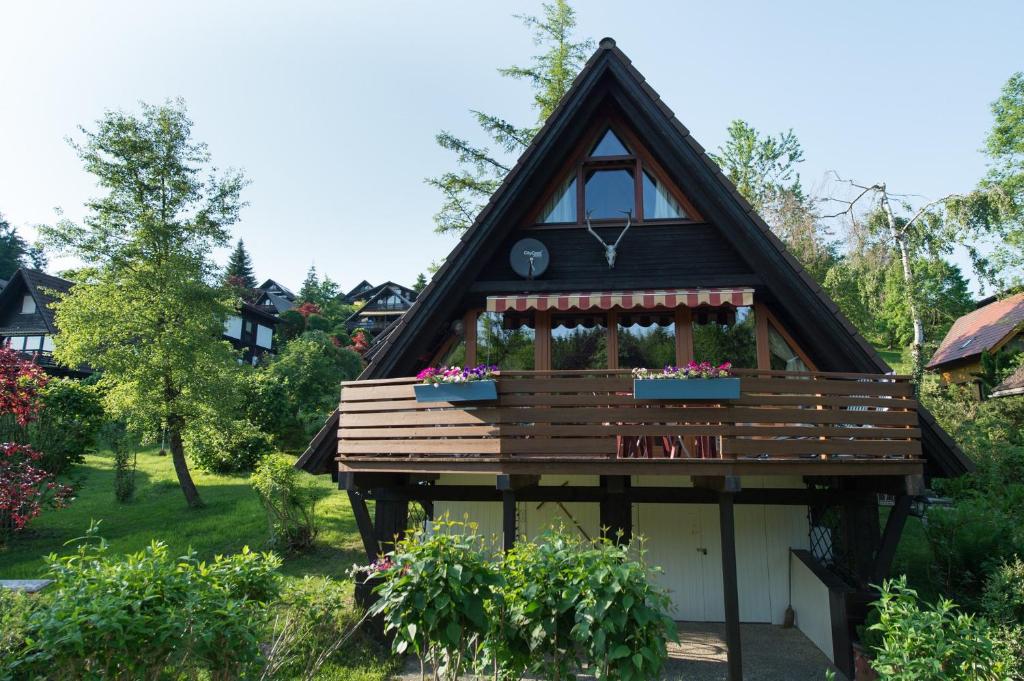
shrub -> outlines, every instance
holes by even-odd
[[[490,628],[486,612],[501,581],[497,566],[485,556],[484,541],[469,524],[445,520],[435,522],[435,530],[430,536],[418,531],[399,543],[385,570],[385,580],[376,590],[380,597],[370,610],[373,615],[383,613],[386,631],[394,635],[393,649],[399,654],[411,651],[419,657],[422,666],[431,664],[443,680],[454,681],[481,662],[484,639]]]
[[[185,451],[195,464],[205,470],[218,473],[228,473],[249,471],[253,470],[262,457],[274,449],[273,439],[257,427],[242,418],[211,423],[199,423],[188,429],[184,439]]]
[[[210,563],[200,562],[194,553],[175,559],[163,543],[155,541],[143,551],[125,556],[111,555],[105,542],[95,535],[95,525],[73,555],[48,558],[50,576],[55,580],[44,605],[29,615],[26,638],[31,641],[13,667],[14,677],[143,679],[163,677],[164,669],[192,679],[202,671],[212,679],[235,679],[259,669],[262,661],[260,642],[269,618],[266,603],[278,594],[280,561],[274,555],[252,553],[246,548],[238,555],[217,558]]]
[[[0,443],[0,546],[4,545],[12,535],[25,529],[29,522],[39,515],[44,507],[61,508],[71,501],[73,490],[69,487],[55,482],[53,475],[39,467],[38,463],[42,456],[26,445],[11,443]]]
[[[284,454],[265,456],[250,479],[267,513],[270,529],[270,543],[273,547],[288,551],[298,551],[311,547],[318,531],[316,526],[315,507],[318,497],[312,478],[294,468],[294,459]]]
[[[86,384],[74,379],[62,378],[50,380],[41,392],[42,407],[39,418],[27,426],[27,442],[44,455],[40,466],[56,475],[66,471],[69,466],[84,461],[84,454],[96,452],[97,439],[105,417],[100,390],[97,386]]]
[[[0,679],[6,680],[10,678],[8,673],[19,659],[23,657],[28,644],[29,620],[33,612],[45,603],[45,596],[27,594],[0,588]]]
[[[986,614],[996,622],[1009,625],[1024,625],[1024,560],[1014,556],[1012,560],[1005,562],[993,572],[986,584],[982,601],[982,606]]]
[[[330,331],[333,325],[332,321],[326,317],[320,314],[311,314],[306,320],[306,330],[311,331],[321,331],[326,332]]]
[[[878,610],[878,623],[870,627],[881,635],[881,642],[874,650],[873,668],[885,679],[895,681],[968,680],[972,681],[999,680],[1007,678],[1011,662],[999,639],[999,632],[991,628],[986,620],[959,611],[952,601],[943,599],[931,606],[922,606],[915,591],[907,587],[905,577],[884,583],[880,600],[874,605]]]
[[[280,323],[277,329],[286,342],[298,336],[305,330],[305,318],[297,309],[290,309],[281,313],[279,317]]]

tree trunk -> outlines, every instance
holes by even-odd
[[[911,259],[907,242],[906,234],[898,228],[884,185],[882,185],[882,204],[890,230],[892,236],[900,252],[901,264],[908,305],[913,328],[913,338],[911,347],[912,355],[912,373],[916,392],[919,390],[924,371],[923,347],[924,343],[924,326],[917,300],[917,294],[914,284],[914,278]]]
[[[185,497],[187,505],[191,508],[198,508],[204,506],[190,473],[184,452],[182,438],[183,420],[178,416],[168,417],[168,424],[167,429],[173,463],[178,480]]]

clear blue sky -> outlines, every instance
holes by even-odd
[[[234,230],[250,247],[257,274],[297,286],[311,263],[348,288],[362,279],[411,283],[417,273],[445,255],[455,240],[431,232],[439,195],[422,180],[452,167],[451,158],[432,141],[440,128],[468,135],[475,130],[466,109],[481,108],[525,123],[533,119],[528,86],[499,78],[496,67],[525,62],[535,47],[512,13],[538,13],[539,2],[140,2],[35,0],[0,4],[0,211],[30,239],[33,225],[53,221],[55,206],[76,220],[95,188],[64,140],[80,124],[90,125],[106,110],[182,96],[188,101],[197,138],[208,143],[217,165],[243,168],[252,182],[244,196],[251,204]],[[610,34],[706,149],[716,149],[731,118],[743,118],[767,133],[793,128],[805,147],[804,184],[818,186],[829,168],[866,182],[885,180],[891,189],[933,197],[970,188],[985,170],[979,149],[990,123],[989,105],[1011,73],[1024,68],[1024,3],[1014,0],[982,2],[595,2],[577,1],[581,35],[596,39]]]

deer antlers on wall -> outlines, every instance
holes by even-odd
[[[590,218],[592,210],[586,212],[586,223],[587,229],[603,246],[605,250],[605,256],[610,268],[614,268],[617,254],[617,248],[631,225],[631,211],[619,211],[627,216],[625,226],[613,245],[606,243],[600,235],[592,228]]]

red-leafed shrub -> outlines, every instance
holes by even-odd
[[[11,535],[24,529],[29,522],[40,514],[45,506],[60,508],[66,505],[72,497],[72,489],[65,485],[55,482],[52,475],[36,465],[43,456],[26,445],[3,442],[0,446],[0,545],[4,544]]]
[[[48,377],[37,364],[25,358],[19,353],[4,345],[0,350],[0,415],[11,414],[22,427],[37,416],[40,406],[39,393],[46,384]]]
[[[352,335],[352,349],[360,355],[364,354],[369,348],[369,343],[366,338],[365,334],[361,331],[358,331]]]
[[[56,482],[53,475],[37,465],[43,455],[24,444],[4,442],[0,444],[0,545],[4,544],[11,535],[24,529],[28,522],[39,515],[45,506],[61,507],[71,499],[72,489]],[[47,377],[37,365],[8,348],[0,348],[0,416],[12,415],[19,425],[24,426],[36,418],[41,405],[40,390],[46,385]]]
[[[303,317],[308,319],[311,315],[321,313],[321,307],[315,303],[309,302],[304,302],[296,309]]]

